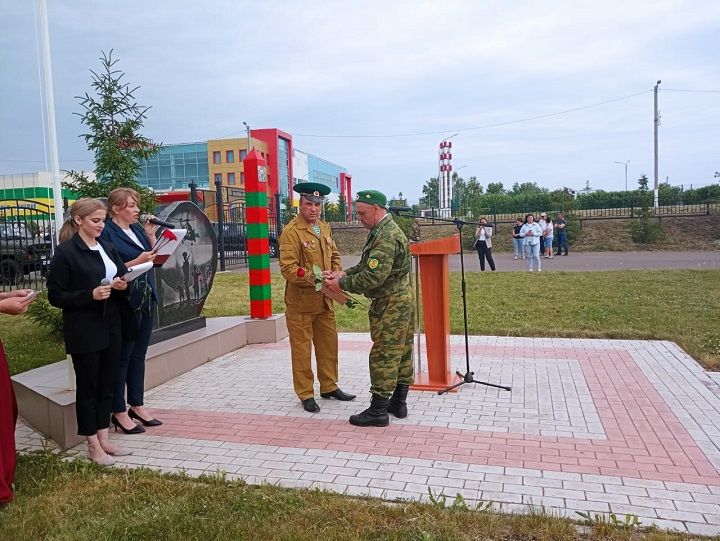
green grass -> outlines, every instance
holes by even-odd
[[[466,277],[469,333],[473,335],[574,337],[673,340],[705,366],[712,369],[720,369],[720,329],[717,324],[717,313],[720,306],[720,270],[665,270],[659,271],[629,270],[600,272],[496,273],[468,273]],[[203,313],[209,317],[248,313],[247,273],[224,273],[217,276]],[[368,332],[367,310],[359,306],[353,309],[337,307],[337,326],[340,331]],[[462,305],[459,273],[451,273],[451,333],[463,333]],[[278,273],[273,273],[273,312],[284,312],[283,298],[284,282]]]
[[[148,470],[103,469],[84,461],[67,461],[50,453],[38,453],[20,456],[15,502],[0,511],[0,529],[3,541],[36,539],[71,540],[175,540],[180,539],[249,540],[438,540],[495,539],[509,540],[568,541],[574,539],[635,539],[647,541],[689,540],[685,535],[611,528],[602,523],[582,532],[569,520],[538,511],[528,516],[499,514],[469,509],[467,504],[450,493],[445,503],[442,495],[433,503],[402,502],[391,504],[368,498],[354,498],[316,490],[295,490],[266,485],[255,486],[213,475],[195,479],[182,475],[160,473]]]
[[[720,328],[717,324],[717,313],[720,308],[720,270],[629,270],[601,272],[495,273],[470,273],[466,274],[469,333],[473,335],[576,337],[636,339],[660,339],[674,341],[708,369],[720,369]],[[1,316],[3,323],[0,329],[12,375],[65,358],[63,344],[23,316],[11,317]],[[250,313],[247,272],[227,272],[217,274],[203,313],[207,317],[242,315]],[[358,305],[354,310],[338,306],[336,312],[338,330],[348,332],[368,332],[367,308]],[[462,306],[459,273],[451,273],[450,296],[451,329],[455,335],[463,332]],[[272,273],[273,312],[283,313],[284,281],[279,273]],[[367,303],[367,299],[355,296]]]

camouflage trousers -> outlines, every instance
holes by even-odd
[[[391,396],[397,384],[413,384],[414,378],[412,356],[414,332],[415,304],[412,290],[409,289],[374,300],[371,305],[369,315],[370,331],[373,344],[369,357],[369,367],[371,382],[371,393],[387,398]]]

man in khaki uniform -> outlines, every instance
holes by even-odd
[[[286,321],[290,339],[294,389],[305,410],[313,413],[321,410],[314,398],[314,377],[311,364],[311,348],[314,344],[321,397],[347,401],[354,399],[355,395],[344,393],[338,386],[338,342],[333,301],[315,288],[313,265],[317,265],[324,271],[340,271],[341,259],[328,224],[319,219],[325,197],[331,189],[323,184],[306,182],[294,186],[293,190],[301,194],[299,214],[284,227],[280,236],[280,269],[286,281],[285,297],[286,309]]]

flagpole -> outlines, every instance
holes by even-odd
[[[47,114],[47,131],[49,142],[51,171],[53,179],[53,193],[55,224],[54,236],[56,241],[63,222],[63,206],[61,180],[60,176],[55,118],[53,85],[50,55],[50,47],[46,0],[36,0],[37,13],[40,39],[40,53],[42,57],[43,74],[42,82]]]

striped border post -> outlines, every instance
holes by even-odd
[[[266,161],[256,149],[252,149],[243,161],[245,174],[247,238],[250,298],[250,317],[256,319],[266,319],[272,315],[269,246],[267,179]]]

